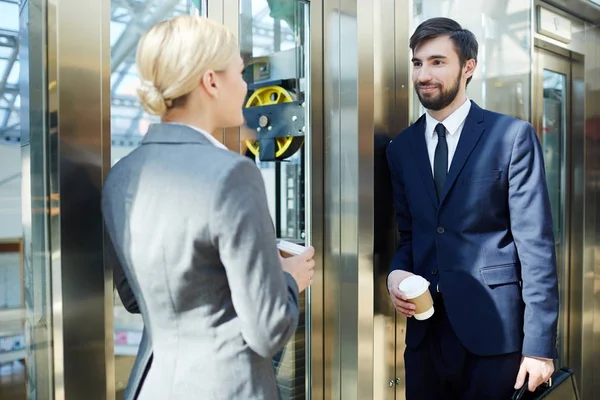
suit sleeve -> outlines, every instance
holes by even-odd
[[[112,266],[114,280],[114,284],[116,288],[122,303],[128,312],[140,314],[140,310],[136,299],[132,289],[125,275],[114,248],[110,239],[106,234],[106,250],[105,255],[107,263]]]
[[[412,235],[412,221],[406,195],[402,171],[398,167],[399,163],[394,161],[393,144],[387,147],[387,157],[392,184],[395,213],[395,217],[398,233],[398,246],[390,267],[389,273],[395,270],[401,270],[413,272],[413,258]]]
[[[236,163],[224,176],[214,197],[213,212],[210,224],[211,235],[225,269],[231,293],[233,304],[242,326],[242,336],[251,349],[262,357],[271,357],[287,343],[295,331],[299,319],[298,288],[292,276],[283,271],[276,245],[276,239],[268,208],[263,179],[258,169],[251,161],[245,159]]]
[[[546,182],[543,154],[538,138],[530,124],[525,124],[519,129],[513,146],[508,176],[509,180],[509,203],[511,230],[516,246],[521,266],[523,299],[525,304],[523,355],[527,356],[547,358],[557,358],[556,344],[557,324],[559,310],[556,259],[551,210]]]

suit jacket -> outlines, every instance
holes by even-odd
[[[212,399],[277,399],[277,389],[271,357],[286,344],[295,330],[298,320],[298,289],[293,278],[282,270],[268,209],[263,179],[257,167],[247,158],[215,146],[194,129],[182,125],[158,124],[151,126],[141,146],[117,163],[109,173],[103,189],[103,213],[108,235],[143,316],[148,343],[152,343],[153,361],[139,393],[139,399],[193,398]]]
[[[126,310],[131,313],[140,314],[142,308],[146,310],[145,304],[139,293],[141,293],[136,281],[132,275],[132,271],[128,268],[124,270],[118,260],[112,242],[107,237],[106,244],[105,262],[110,265],[113,272],[113,279],[120,298]],[[153,357],[152,351],[152,347],[145,328],[144,327],[138,351],[137,356],[129,376],[128,383],[124,395],[124,400],[134,400],[138,398],[142,386],[145,378],[151,366]],[[133,282],[136,287],[135,293],[129,282]]]
[[[552,221],[541,146],[531,125],[518,119],[484,110],[472,102],[445,184],[441,198],[438,203],[424,134],[426,121],[424,116],[394,139],[387,148],[387,156],[392,178],[399,244],[389,272],[400,269],[419,274],[431,282],[430,289],[433,295],[439,288],[451,324],[458,338],[469,351],[477,355],[495,355],[521,351],[525,355],[555,359],[558,310],[557,274]],[[409,348],[418,346],[427,331],[429,320],[421,321],[409,317],[405,342]]]

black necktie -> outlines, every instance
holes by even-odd
[[[443,124],[439,123],[434,129],[438,136],[438,142],[435,150],[434,161],[434,181],[435,183],[438,201],[439,201],[442,195],[447,174],[448,162],[448,148],[446,138],[446,130]]]

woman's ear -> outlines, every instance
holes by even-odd
[[[217,77],[215,71],[211,70],[207,70],[202,76],[200,81],[200,85],[206,92],[209,96],[214,97],[218,97],[217,84]]]

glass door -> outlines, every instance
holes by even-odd
[[[537,67],[535,71],[536,101],[533,102],[534,112],[534,124],[542,145],[546,172],[546,177],[552,213],[555,239],[559,283],[560,311],[558,331],[559,367],[567,361],[568,338],[569,282],[568,225],[569,195],[569,168],[570,162],[568,149],[571,124],[571,64],[569,60],[551,52],[536,48],[536,55]]]
[[[303,245],[307,244],[309,228],[307,224],[307,182],[311,179],[306,170],[307,161],[306,144],[310,134],[309,114],[310,106],[308,65],[309,45],[308,25],[309,2],[300,0],[239,0],[239,30],[240,50],[245,63],[244,78],[249,86],[244,111],[245,125],[240,132],[239,150],[248,157],[254,160],[261,171],[265,184],[270,212],[278,238]],[[280,400],[311,398],[306,388],[310,371],[309,355],[310,343],[310,289],[300,296],[301,310],[300,319],[296,333],[282,351],[274,359]]]

